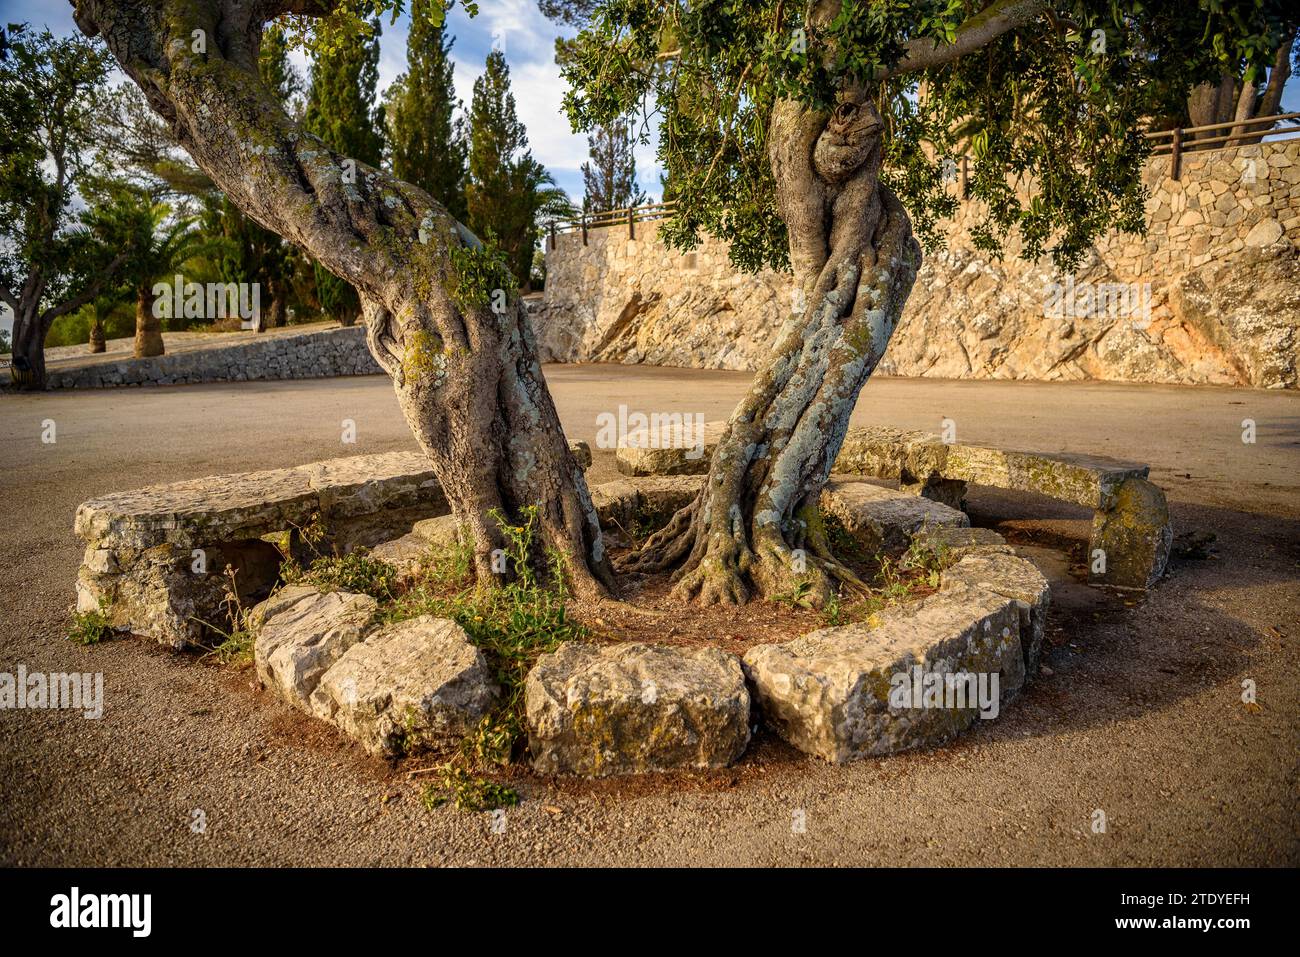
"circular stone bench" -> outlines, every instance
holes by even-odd
[[[1149,481],[1149,466],[1099,456],[1007,450],[945,441],[936,434],[875,426],[849,428],[833,468],[836,473],[872,476],[899,481],[900,488],[960,510],[968,483],[1009,490],[1036,493],[1094,510],[1089,547],[1090,582],[1133,589],[1147,589],[1165,573],[1173,537],[1164,491]],[[618,470],[630,476],[704,474],[727,423],[715,420],[698,429],[683,430],[666,423],[628,433],[615,452]]]
[[[323,536],[317,547],[324,553],[375,545],[410,531],[417,521],[447,514],[449,505],[425,454],[418,452],[397,452],[332,459],[293,468],[221,475],[105,495],[78,506],[73,530],[87,544],[76,585],[78,612],[106,606],[112,627],[180,648],[199,642],[208,626],[225,627],[226,565],[236,569],[240,600],[249,605],[265,598],[278,578],[283,554],[264,537],[288,533],[292,548],[299,528],[318,524]],[[590,447],[581,442],[569,444],[581,468],[591,464]]]
[[[1036,671],[1050,591],[1044,578],[1029,562],[1005,553],[975,551],[942,573],[940,592],[914,603],[888,608],[871,622],[822,629],[788,642],[755,646],[744,655],[744,669],[754,688],[764,722],[785,740],[806,753],[837,763],[943,743],[971,725],[982,712],[965,706],[986,691],[987,717],[994,717]],[[935,684],[952,685],[953,695],[929,700],[926,696]]]
[[[543,773],[601,777],[688,768],[701,769],[727,767],[742,755],[750,738],[750,697],[738,658],[719,649],[670,647],[641,644],[598,645],[571,641],[538,661],[526,678],[525,698],[527,729],[534,770]]]

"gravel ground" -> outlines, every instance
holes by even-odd
[[[1300,818],[1297,814],[1297,634],[1300,618],[1300,395],[1272,392],[1107,385],[877,379],[864,391],[855,420],[935,430],[945,416],[956,421],[959,441],[1102,453],[1146,460],[1171,499],[1177,530],[1211,529],[1220,537],[1210,560],[1182,563],[1147,598],[1127,601],[1073,583],[1057,548],[1026,548],[1055,581],[1049,671],[1005,713],[942,749],[837,768],[818,763],[765,736],[731,771],[592,784],[513,774],[524,801],[495,829],[491,815],[422,808],[409,764],[391,768],[251,686],[249,673],[234,673],[130,638],[83,649],[64,640],[80,548],[70,529],[75,506],[95,494],[216,473],[293,465],[327,457],[414,447],[386,379],[364,378],[0,397],[0,440],[5,468],[0,559],[0,671],[99,671],[105,676],[103,720],[50,711],[0,711],[0,863],[59,865],[499,865],[851,865],[1294,865],[1300,862]],[[595,440],[595,413],[628,408],[725,415],[748,381],[744,374],[610,366],[565,366],[547,371],[570,437]],[[1036,497],[975,490],[971,509],[976,522],[1064,547],[1087,538],[1087,513]],[[597,451],[593,481],[613,476],[611,453]],[[357,444],[339,444],[344,418],[357,422]],[[1240,700],[1246,678],[1258,687],[1257,709]],[[1256,421],[1257,442],[1242,443],[1242,421]],[[55,422],[57,442],[40,442],[46,419]],[[1091,832],[1097,809],[1108,817],[1106,833]]]

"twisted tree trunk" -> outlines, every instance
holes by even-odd
[[[443,486],[458,522],[472,537],[479,580],[496,582],[493,553],[506,545],[492,511],[516,522],[521,508],[537,504],[540,542],[564,561],[578,593],[600,595],[614,583],[585,481],[561,429],[519,301],[513,296],[498,313],[466,293],[470,277],[459,274],[452,252],[476,249],[479,242],[424,191],[331,151],[291,120],[258,76],[258,55],[264,23],[282,13],[326,15],[334,4],[328,0],[75,0],[76,20],[86,34],[103,36],[111,52],[197,163],[245,214],[303,249],[360,293],[371,353],[392,378],[402,411]]]
[[[777,201],[789,235],[789,251],[795,279],[795,309],[781,330],[772,357],[730,419],[699,497],[650,539],[628,567],[647,572],[675,569],[677,595],[707,603],[744,603],[755,593],[769,598],[806,581],[810,599],[824,603],[838,581],[853,580],[852,572],[836,561],[829,548],[816,507],[843,440],[857,396],[884,353],[920,266],[920,251],[906,213],[893,193],[879,181],[883,124],[865,89],[844,94],[837,109],[829,117],[784,100],[774,107],[769,134],[769,156],[777,187]]]

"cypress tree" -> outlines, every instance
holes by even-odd
[[[396,79],[386,94],[386,117],[393,174],[424,189],[460,221],[466,220],[465,186],[467,147],[464,117],[456,116],[462,105],[454,94],[453,67],[450,55],[454,40],[447,38],[440,0],[414,0],[411,7],[411,23],[407,51],[407,70]]]
[[[375,18],[367,22],[367,29],[354,39],[321,51],[313,64],[311,82],[303,124],[308,131],[320,137],[327,147],[344,157],[378,168],[383,156],[384,109],[374,107],[378,74],[380,24]],[[345,325],[352,325],[359,312],[359,297],[352,287],[318,264],[314,264],[317,298],[324,310]]]
[[[514,97],[510,89],[509,69],[501,51],[493,50],[487,57],[485,72],[475,81],[470,112],[470,149],[466,198],[471,228],[480,236],[493,241],[499,247],[520,285],[528,288],[537,233],[536,216],[546,197],[545,187],[554,183],[542,165],[535,160],[528,149],[526,132],[516,113]]]
[[[647,195],[636,185],[636,169],[633,149],[634,145],[629,123],[625,120],[619,120],[607,125],[598,126],[588,138],[590,161],[582,165],[584,185],[584,207],[593,212],[634,207],[644,203]]]

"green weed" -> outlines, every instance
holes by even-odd
[[[71,641],[83,645],[92,645],[112,637],[113,631],[108,613],[108,603],[106,598],[100,597],[97,609],[74,613],[72,623],[67,636]]]

